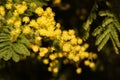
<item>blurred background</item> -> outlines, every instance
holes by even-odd
[[[82,64],[82,68],[83,70],[81,74],[76,74],[74,66],[70,64],[62,66],[60,71],[57,76],[52,74],[53,73],[48,72],[47,67],[47,66],[43,64],[38,60],[34,58],[30,57],[27,60],[23,60],[18,63],[16,63],[12,61],[6,62],[1,60],[0,63],[0,80],[120,80],[120,55],[115,54],[112,48],[111,47],[111,42],[108,43],[101,52],[97,52],[97,49],[95,45],[94,46],[95,39],[94,37],[90,37],[86,42],[87,42],[90,44],[90,48],[87,50],[94,52],[98,54],[98,58],[96,61],[96,69],[92,70],[87,67],[83,65]],[[89,15],[95,1],[98,1],[102,9],[107,9],[106,5],[105,7],[105,2],[108,0],[48,0],[50,1],[46,1],[48,5],[48,6],[53,7],[52,8],[56,15],[55,16],[55,20],[60,23],[62,27],[61,28],[66,30],[68,29],[72,29],[76,30],[76,31],[80,37],[81,37],[84,31],[83,30],[82,25],[86,20]],[[113,5],[112,9],[114,13],[119,16],[120,9],[119,6],[120,1],[114,0],[116,1],[110,0],[109,2]],[[91,28],[93,28],[93,30],[96,25],[100,24],[98,19],[94,24],[93,23]],[[48,7],[47,6],[43,6],[46,7]]]

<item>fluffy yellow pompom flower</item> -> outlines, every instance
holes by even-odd
[[[41,45],[41,43],[42,37],[38,36],[36,36],[35,39],[35,44],[40,45]]]
[[[70,35],[74,35],[75,33],[75,31],[73,30],[69,30],[68,33]]]
[[[45,64],[48,64],[49,62],[49,60],[47,59],[43,59],[43,63]]]
[[[30,26],[36,29],[38,28],[38,22],[37,24],[36,20],[32,19],[30,22],[29,26]]]
[[[39,48],[39,46],[35,45],[31,45],[31,47],[34,52],[38,52]]]
[[[14,26],[15,28],[19,28],[21,26],[21,22],[22,21],[19,20],[15,21]]]
[[[5,10],[4,6],[0,6],[0,14],[1,16],[5,16]]]
[[[26,16],[24,17],[23,18],[23,22],[28,23],[30,20],[30,18]]]
[[[83,40],[82,42],[82,39],[78,38],[77,41],[78,44],[82,44]]]
[[[89,60],[85,60],[84,63],[84,65],[88,66],[90,63],[90,61]]]
[[[48,67],[48,71],[52,72],[50,71],[52,71],[52,67]]]
[[[95,63],[94,62],[90,62],[89,66],[90,68],[94,68],[95,67]]]
[[[27,5],[18,4],[15,6],[17,11],[18,11],[19,14],[23,14],[27,9]]]
[[[48,54],[48,49],[46,48],[40,48],[39,56],[42,57],[44,57],[47,52]]]
[[[58,73],[59,70],[56,66],[54,69],[53,67],[53,72],[56,73]]]
[[[63,50],[64,51],[69,52],[71,49],[71,44],[69,43],[65,43],[62,48]]]
[[[54,54],[52,54],[48,57],[52,60],[55,60],[57,56]]]
[[[82,72],[82,68],[77,68],[76,71],[77,74],[80,74]]]
[[[60,26],[60,23],[56,23],[56,28],[60,28],[61,24]]]
[[[77,38],[72,38],[70,42],[72,45],[77,44]]]
[[[10,19],[8,19],[7,22],[8,26],[9,24],[13,24],[14,22],[14,20]]]
[[[10,33],[11,39],[10,37],[11,42],[12,42],[16,41],[18,37],[21,32],[22,31],[18,28],[19,29],[15,29],[10,32]]]
[[[32,29],[28,26],[25,26],[23,29],[23,33],[25,34],[29,34],[31,30]]]
[[[14,16],[18,16],[19,14],[17,10],[14,10],[13,14]]]
[[[37,9],[36,7],[35,13],[39,16],[41,16],[42,15],[44,11],[43,8],[39,7]]]
[[[12,6],[13,4],[9,2],[10,3],[8,3],[4,6],[8,9],[12,9]]]

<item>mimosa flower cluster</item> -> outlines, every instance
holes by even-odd
[[[85,51],[90,46],[86,43],[83,43],[83,40],[79,37],[78,37],[73,29],[67,30],[62,30],[60,24],[56,22],[54,18],[55,14],[50,7],[48,7],[45,9],[44,9],[40,6],[36,5],[38,4],[34,2],[29,3],[25,2],[28,0],[21,0],[21,2],[17,3],[15,3],[11,1],[6,1],[8,2],[4,5],[0,6],[0,19],[4,19],[6,23],[6,26],[12,27],[10,29],[10,41],[14,43],[15,42],[19,39],[19,37],[21,34],[25,36],[30,42],[31,43],[28,47],[28,48],[31,52],[31,56],[36,55],[38,59],[44,63],[44,64],[49,65],[48,70],[49,71],[56,73],[58,73],[61,65],[61,63],[68,64],[66,63],[70,63],[76,66],[76,71],[78,74],[82,72],[82,68],[80,67],[80,63],[84,61],[84,63],[85,65],[91,67],[89,68],[94,68],[96,63],[92,62],[92,60],[97,58],[97,55],[93,53]]]

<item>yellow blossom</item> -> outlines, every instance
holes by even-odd
[[[77,39],[76,38],[72,38],[70,42],[70,43],[74,45],[75,44],[77,44]]]
[[[89,57],[89,53],[87,52],[82,52],[84,53],[84,57],[88,58]]]
[[[79,56],[76,56],[72,59],[76,62],[78,62],[80,60]]]
[[[19,28],[21,26],[21,22],[22,21],[19,20],[15,21],[14,26],[15,28]]]
[[[41,16],[42,15],[44,11],[43,8],[39,7],[37,9],[36,7],[35,13],[39,16]]]
[[[47,30],[45,29],[40,29],[39,32],[40,35],[43,36],[47,36],[47,34],[49,34]]]
[[[76,73],[79,74],[82,72],[82,67],[81,69],[80,67],[76,69]]]
[[[14,10],[13,14],[14,16],[18,16],[19,14],[17,10]]]
[[[35,45],[31,45],[31,47],[34,52],[38,52],[39,48],[39,46]]]
[[[45,56],[46,53],[48,53],[48,49],[46,48],[40,48],[40,53],[38,54],[42,57]]]
[[[26,4],[26,0],[24,0],[20,3],[17,3],[13,4],[12,2],[8,2],[5,4],[5,8],[4,6],[0,6],[0,15],[1,17],[5,16],[5,13],[7,13],[12,10],[12,12],[9,18],[5,18],[7,23],[6,25],[11,26],[9,27],[13,26],[14,29],[10,31],[10,38],[11,42],[15,42],[21,34],[23,34],[27,37],[26,38],[30,39],[30,41],[33,44],[28,47],[33,51],[30,56],[34,58],[36,55],[37,54],[33,54],[38,52],[38,54],[37,58],[43,62],[45,64],[49,64],[48,71],[51,71],[58,74],[59,68],[57,65],[59,64],[59,59],[63,58],[63,63],[65,64],[69,63],[74,64],[81,63],[82,60],[84,60],[84,65],[91,67],[89,68],[94,68],[96,64],[88,60],[88,58],[96,59],[98,57],[95,55],[91,55],[93,54],[86,51],[86,49],[90,46],[86,43],[82,45],[79,45],[83,43],[83,40],[80,38],[76,37],[75,30],[72,29],[68,30],[61,30],[60,27],[61,27],[60,23],[56,23],[55,19],[54,18],[55,14],[52,10],[52,8],[48,7],[44,10],[42,7],[38,6],[35,2],[27,3]],[[82,71],[82,70],[77,64],[78,69],[77,67],[76,71],[79,75]],[[61,2],[61,0],[54,0],[56,4]],[[46,45],[48,47],[41,47],[45,44],[42,44],[43,41]],[[51,44],[48,44],[48,45],[45,43],[48,40],[49,43],[51,40]],[[34,14],[33,15],[29,15],[28,11],[31,11],[29,12]],[[5,12],[5,9],[7,9],[7,12]],[[31,38],[33,39],[31,40],[30,38]],[[35,17],[34,15],[35,12]],[[55,46],[54,43],[54,42],[55,42]],[[46,41],[44,41],[45,39]],[[47,40],[46,39],[47,37]]]
[[[89,66],[90,68],[94,68],[95,67],[95,63],[94,62],[90,62]]]
[[[45,64],[48,64],[49,62],[49,60],[47,59],[43,59],[43,63]]]
[[[53,72],[56,73],[58,73],[59,70],[56,66],[54,69],[53,67]]]
[[[19,14],[23,14],[27,9],[27,5],[18,4],[15,6],[17,11]]]
[[[97,54],[93,53],[90,54],[92,54],[92,58],[95,59],[98,57]]]
[[[38,28],[38,26],[37,22],[33,19],[30,21],[29,27],[30,26],[36,29]]]
[[[88,48],[89,46],[86,42],[83,46],[84,48]]]
[[[15,29],[10,32],[10,36],[11,36],[10,40],[13,42],[16,41],[21,31],[19,28],[17,29]]]
[[[63,53],[58,53],[58,57],[62,58],[63,57]]]
[[[47,7],[43,15],[50,18],[54,18],[55,14],[53,13],[51,8],[49,7]]]
[[[49,65],[51,66],[49,67],[53,67],[55,65],[52,61]]]
[[[51,13],[52,11],[53,10],[49,7],[47,7],[45,11],[48,13]]]
[[[8,3],[4,6],[8,9],[11,9],[13,4],[9,2],[10,3]]]
[[[40,36],[36,36],[38,37],[35,37],[35,44],[41,45],[40,44],[42,43],[40,43],[42,38]]]
[[[46,26],[48,23],[47,18],[43,16],[42,17],[38,17],[36,22],[38,23],[40,27],[46,27]],[[49,25],[48,24],[48,26],[49,26]]]
[[[52,60],[56,60],[55,59],[57,56],[54,54],[52,54],[48,57]]]
[[[52,69],[51,67],[50,67],[48,67],[48,71],[50,71],[51,73]]]
[[[22,5],[27,5],[26,1],[22,1]]]
[[[88,66],[90,63],[90,61],[89,60],[85,60],[84,63],[84,65]]]
[[[80,50],[83,51],[87,50],[86,49],[86,48],[82,46]]]
[[[44,57],[46,53],[40,52],[39,51],[39,55],[40,57]]]
[[[67,52],[71,50],[71,44],[70,43],[67,43],[63,44],[63,48],[62,46],[63,51],[66,51]]]
[[[13,24],[14,22],[14,20],[10,19],[8,19],[7,22],[8,26],[9,24]]]
[[[62,31],[59,29],[58,29],[54,31],[54,36],[58,38],[59,38]]]
[[[71,30],[68,31],[69,36],[70,35],[74,35],[75,33],[75,31],[71,29]]]
[[[24,18],[23,16],[23,22],[28,23],[30,21],[29,17],[25,16]]]
[[[82,44],[83,40],[82,42],[82,39],[78,38],[77,41],[78,44]]]
[[[60,29],[59,28],[61,27],[60,23],[56,23],[56,28]]]
[[[75,50],[78,51],[79,51],[81,47],[78,45],[76,47],[75,45]]]
[[[25,26],[23,29],[23,33],[25,34],[29,34],[31,30],[32,29],[28,26]]]
[[[70,54],[69,52],[68,59],[69,59],[73,60],[75,56],[72,52]]]

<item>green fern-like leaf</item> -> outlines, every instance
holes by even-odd
[[[110,37],[108,33],[102,40],[100,44],[98,46],[98,51],[100,51],[105,45],[109,39]]]
[[[103,29],[103,27],[99,26],[94,30],[95,31],[91,34],[94,36],[95,36],[101,33]]]
[[[112,37],[117,47],[118,46],[120,49],[120,44],[119,37],[117,33],[117,31],[114,26],[115,25],[111,26],[111,30],[110,34]]]
[[[99,46],[98,47],[98,51],[102,50],[102,49],[108,41],[109,39],[111,40],[116,53],[119,53],[120,45],[119,35],[118,32],[120,32],[120,24],[116,16],[109,10],[105,10],[97,11],[99,10],[98,7],[99,7],[95,1],[95,5],[93,5],[93,7],[89,16],[85,23],[83,25],[84,31],[85,29],[85,33],[86,35],[82,38],[86,40],[89,36],[90,34],[90,27],[94,20],[95,21],[97,18],[98,16],[100,19],[100,16],[102,20],[103,19],[101,24],[97,25],[99,26],[97,27],[93,30],[92,35],[96,37],[95,45]],[[97,13],[98,11],[98,15]]]
[[[29,46],[31,44],[29,40],[23,35],[22,34],[18,37],[21,38],[17,41],[20,43],[26,45],[24,46]]]
[[[0,58],[3,58],[4,54],[5,55],[9,48],[9,46],[7,46],[1,49],[0,50]]]
[[[109,34],[110,30],[109,28],[102,33],[103,34],[98,35],[95,43],[97,45],[99,45],[105,37]]]
[[[111,35],[110,34],[110,38],[112,42],[113,46],[114,49],[117,54],[119,54],[119,51]]]
[[[120,32],[120,24],[116,18],[113,23],[118,31]]]
[[[0,43],[0,50],[5,47],[9,45],[9,41],[4,42]]]
[[[27,37],[26,39],[24,35],[21,35],[21,38],[20,36],[16,42],[11,42],[10,39],[10,34],[6,33],[7,32],[2,32],[0,35],[0,59],[2,59],[6,61],[10,60],[12,58],[13,61],[18,62],[20,59],[20,55],[27,56],[31,55],[30,54],[29,49],[28,51],[28,46],[30,43],[28,39],[27,41]]]
[[[11,49],[12,55],[12,60],[16,62],[20,61],[20,56],[17,54],[12,50]]]
[[[10,48],[10,46],[8,50],[4,50],[7,52],[5,54],[4,52],[3,58],[6,62],[7,61],[11,59],[12,55],[12,53]]]
[[[100,11],[99,14],[99,16],[102,16],[100,17],[105,16],[104,20],[102,22],[101,26],[99,26],[94,30],[92,34],[94,35],[92,36],[97,36],[95,44],[98,45],[98,51],[100,51],[102,49],[109,39],[112,41],[113,45],[114,48],[116,53],[118,53],[120,47],[120,43],[119,39],[118,30],[120,33],[120,24],[117,19],[115,15],[109,11]]]
[[[30,53],[25,45],[23,44],[18,43],[14,43],[12,47],[13,47],[13,50],[17,53],[22,55],[29,56],[30,54]]]
[[[84,40],[88,39],[89,36],[90,26],[97,17],[96,10],[97,12],[98,7],[99,6],[95,3],[93,7],[87,20],[86,21],[83,25],[84,31],[85,29],[85,34],[83,38]]]
[[[114,19],[110,17],[106,17],[103,21],[102,23],[102,27],[106,27],[108,25],[113,22]]]
[[[111,13],[110,10],[106,10],[102,11],[99,11],[98,15],[99,13],[99,16],[103,17],[104,16],[114,17],[114,14]]]

